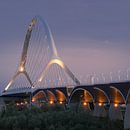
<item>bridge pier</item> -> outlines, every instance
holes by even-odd
[[[123,120],[123,117],[119,104],[117,104],[111,103],[110,105],[109,112],[109,116],[110,120],[115,120],[113,121],[118,120]]]
[[[93,112],[93,116],[98,117],[106,117],[107,115],[107,113],[103,105],[104,104],[99,103],[95,103],[94,111]]]
[[[126,109],[124,119],[124,129],[130,129],[130,104],[129,102],[126,106]]]

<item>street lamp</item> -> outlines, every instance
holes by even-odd
[[[86,75],[85,81],[87,85],[88,83],[89,85],[89,75]]]
[[[91,74],[91,84],[95,84],[95,79],[97,84],[98,82],[99,84],[99,79],[96,75],[95,72],[92,76]]]
[[[127,80],[129,80],[129,74],[130,68],[128,68],[127,71]]]
[[[99,79],[97,75],[94,73],[94,79],[96,79],[96,83],[99,83]]]
[[[91,75],[90,78],[91,84],[94,84],[94,79],[95,77]]]
[[[118,70],[118,78],[120,82],[121,80],[121,76],[120,73],[121,75],[121,70]]]
[[[97,76],[96,79],[97,83],[99,83],[99,78]]]
[[[111,83],[113,81],[112,72],[110,72],[110,77]]]
[[[104,82],[104,84],[106,80],[103,72],[101,75]]]

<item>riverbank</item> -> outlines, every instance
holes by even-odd
[[[15,106],[11,105],[13,106],[9,106],[6,108],[7,109],[0,112],[0,130],[123,130],[123,122],[119,121],[112,122],[107,118],[96,118],[92,116],[86,111],[80,108],[78,112],[74,111],[71,109],[65,109],[64,106],[59,105],[49,106],[45,106],[41,108],[31,107],[33,108],[19,108]]]

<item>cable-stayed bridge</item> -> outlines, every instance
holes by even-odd
[[[37,16],[32,19],[27,30],[21,57],[18,66],[14,75],[5,88],[2,93],[1,97],[10,99],[14,98],[31,98],[31,102],[35,104],[39,105],[41,101],[45,101],[50,103],[50,104],[54,103],[65,104],[71,104],[80,103],[87,107],[86,108],[90,109],[90,104],[94,104],[94,110],[93,115],[99,117],[103,117],[107,116],[105,108],[106,105],[110,105],[109,110],[109,117],[113,120],[117,119],[121,120],[125,119],[125,126],[130,128],[130,123],[127,122],[130,120],[130,82],[127,81],[114,83],[113,82],[107,83],[88,85],[82,85],[75,75],[69,69],[59,56],[57,51],[53,37],[49,27],[45,21],[41,17]],[[124,119],[121,112],[121,106],[124,105],[126,110]]]

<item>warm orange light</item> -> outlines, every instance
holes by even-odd
[[[55,102],[51,101],[50,100],[50,104],[53,104]]]
[[[115,102],[114,107],[118,107],[118,104],[116,103]]]
[[[63,104],[63,102],[61,101],[58,103]]]
[[[85,102],[83,102],[83,105],[86,106],[88,104]]]
[[[24,67],[21,66],[19,69],[20,72],[23,72],[24,71]]]
[[[98,103],[99,107],[100,106],[104,105],[102,103]]]
[[[32,102],[35,102],[35,99],[33,97]]]

